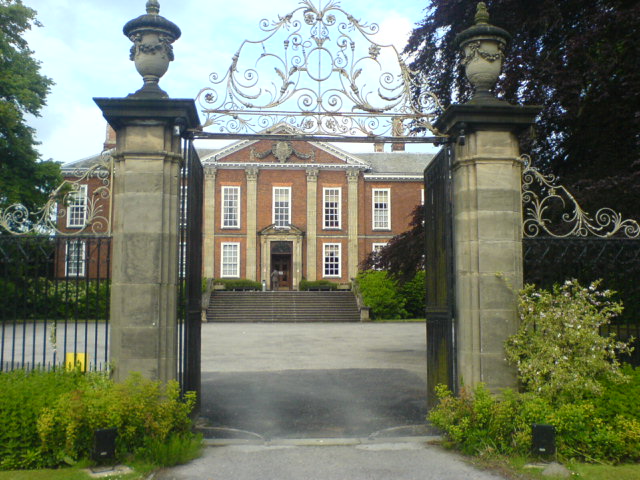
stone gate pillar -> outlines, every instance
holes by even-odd
[[[181,34],[177,26],[158,15],[159,4],[152,0],[147,3],[147,14],[128,22],[123,31],[135,42],[131,53],[145,84],[138,92],[125,98],[94,98],[117,137],[113,193],[113,221],[112,260],[110,355],[116,381],[123,381],[133,370],[148,378],[165,381],[176,378],[177,364],[177,312],[179,204],[181,181],[179,169],[182,161],[180,131],[200,125],[194,100],[172,100],[158,86],[158,80],[166,70],[173,55],[170,44]]]
[[[456,139],[452,176],[454,277],[458,383],[471,386],[483,381],[494,393],[502,388],[516,386],[515,370],[506,363],[503,344],[507,337],[514,333],[518,326],[517,307],[517,292],[523,285],[521,180],[522,168],[517,133],[531,126],[540,108],[533,106],[514,106],[495,98],[490,92],[500,72],[504,48],[510,36],[506,31],[488,24],[488,13],[481,2],[476,19],[476,25],[458,35],[457,40],[464,50],[467,76],[475,88],[475,96],[465,105],[453,105],[436,121],[436,127]]]

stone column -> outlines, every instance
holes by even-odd
[[[257,190],[258,168],[253,167],[245,169],[247,187],[246,200],[246,229],[247,234],[246,253],[246,278],[252,280],[256,280],[257,276],[256,268],[257,260],[257,213],[258,209],[257,202]]]
[[[475,103],[451,106],[436,123],[436,127],[459,139],[455,149],[452,177],[455,309],[457,332],[458,381],[471,386],[483,381],[491,391],[496,392],[503,388],[516,386],[515,370],[506,363],[503,345],[506,338],[514,333],[518,325],[517,308],[517,290],[521,288],[523,280],[521,175],[522,166],[516,132],[531,125],[539,111],[538,107],[521,107],[504,104],[483,105]]]
[[[301,280],[302,274],[302,245],[303,237],[296,235],[293,241],[293,248],[292,283],[292,290],[299,290],[299,285]]]
[[[217,168],[208,166],[204,170],[205,179],[204,184],[203,229],[203,274],[205,278],[211,278],[215,277],[215,271],[214,267],[215,259],[215,241],[216,203],[215,199],[216,191],[216,178]]]
[[[358,220],[358,201],[359,203],[358,193],[359,169],[348,169],[346,175],[347,175],[348,189],[347,209],[348,213],[347,219],[348,225],[348,274],[350,279],[357,277],[359,260],[358,255],[358,235],[359,231]]]
[[[306,170],[307,178],[307,231],[306,233],[307,239],[306,275],[308,280],[315,281],[317,276],[317,196],[317,183],[319,170],[316,168],[311,168]]]
[[[182,162],[180,130],[184,127],[193,128],[199,124],[197,112],[193,100],[173,100],[165,98],[103,98],[95,100],[109,123],[117,133],[113,198],[112,278],[110,312],[111,319],[110,356],[116,381],[123,381],[134,370],[147,378],[165,381],[176,378],[177,357],[176,346],[176,331],[178,268],[178,237],[180,182],[179,170]]]
[[[473,386],[482,381],[495,394],[504,388],[517,386],[515,369],[506,363],[503,343],[518,327],[517,296],[523,282],[521,177],[522,171],[517,133],[531,126],[540,110],[537,106],[514,106],[495,97],[492,91],[500,73],[505,49],[511,36],[507,31],[489,24],[489,14],[483,1],[477,4],[475,24],[457,35],[455,41],[463,51],[463,63],[467,78],[474,88],[474,95],[467,104],[451,106],[435,123],[435,127],[455,139],[452,179],[454,308],[458,383]]]

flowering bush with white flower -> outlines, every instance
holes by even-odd
[[[640,409],[637,405],[637,394],[640,390],[640,368],[621,367],[616,354],[630,352],[629,345],[610,336],[600,336],[600,329],[622,312],[622,304],[614,300],[614,292],[599,289],[600,281],[585,287],[573,279],[548,291],[528,286],[520,293],[519,306],[521,325],[519,331],[506,342],[505,348],[508,360],[516,366],[524,392],[505,391],[498,395],[490,393],[482,383],[472,388],[463,387],[457,397],[444,386],[437,386],[439,404],[429,412],[428,420],[444,431],[449,442],[466,453],[477,455],[495,454],[510,455],[515,454],[526,455],[531,451],[532,423],[550,424],[556,427],[558,456],[562,459],[619,462],[640,460]]]
[[[625,380],[616,355],[630,351],[629,344],[617,340],[613,334],[606,336],[600,334],[601,327],[606,325],[623,310],[621,302],[612,300],[615,292],[600,289],[600,281],[593,282],[587,288],[574,280],[567,280],[563,285],[554,285],[551,291],[536,288],[531,285],[526,285],[519,298],[520,329],[505,344],[507,359],[516,366],[520,380],[526,390],[534,393],[552,402],[561,401],[573,401],[600,394],[602,390],[602,381],[614,382]]]

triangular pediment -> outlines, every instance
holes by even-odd
[[[277,235],[284,236],[303,236],[304,232],[297,227],[293,225],[289,225],[285,227],[272,224],[260,231],[258,235],[269,235],[273,236]]]
[[[278,135],[297,135],[303,133],[294,127],[285,123],[281,123],[260,132],[262,134],[273,135],[273,139],[267,142],[259,140],[243,140],[237,141],[219,150],[201,158],[203,165],[229,164],[239,162],[232,155],[247,148],[246,159],[258,164],[273,165],[281,165],[286,164],[295,165],[314,164],[321,165],[325,163],[315,155],[310,155],[308,149],[299,152],[290,141],[283,141],[278,139]],[[364,170],[369,169],[370,164],[354,155],[326,142],[311,142],[315,148],[327,153],[333,158],[332,162],[357,167]],[[260,149],[256,144],[260,143]]]

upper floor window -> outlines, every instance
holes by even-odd
[[[273,187],[273,225],[281,227],[285,227],[291,225],[291,187]]]
[[[85,277],[86,253],[86,245],[84,241],[78,240],[69,240],[66,245],[65,266],[67,276],[80,277]]]
[[[391,226],[390,217],[390,189],[373,189],[372,194],[372,211],[373,209],[372,221],[374,230],[390,230]]]
[[[222,186],[222,228],[240,228],[240,186]]]
[[[323,200],[324,210],[323,214],[324,220],[324,229],[341,229],[341,188],[323,188]]]
[[[234,277],[236,278],[240,276],[240,243],[221,243],[221,277]]]
[[[188,186],[183,183],[180,187],[180,227],[187,227],[188,211]]]
[[[77,189],[68,194],[67,221],[67,228],[81,228],[86,225],[87,215],[87,185],[79,185]]]

